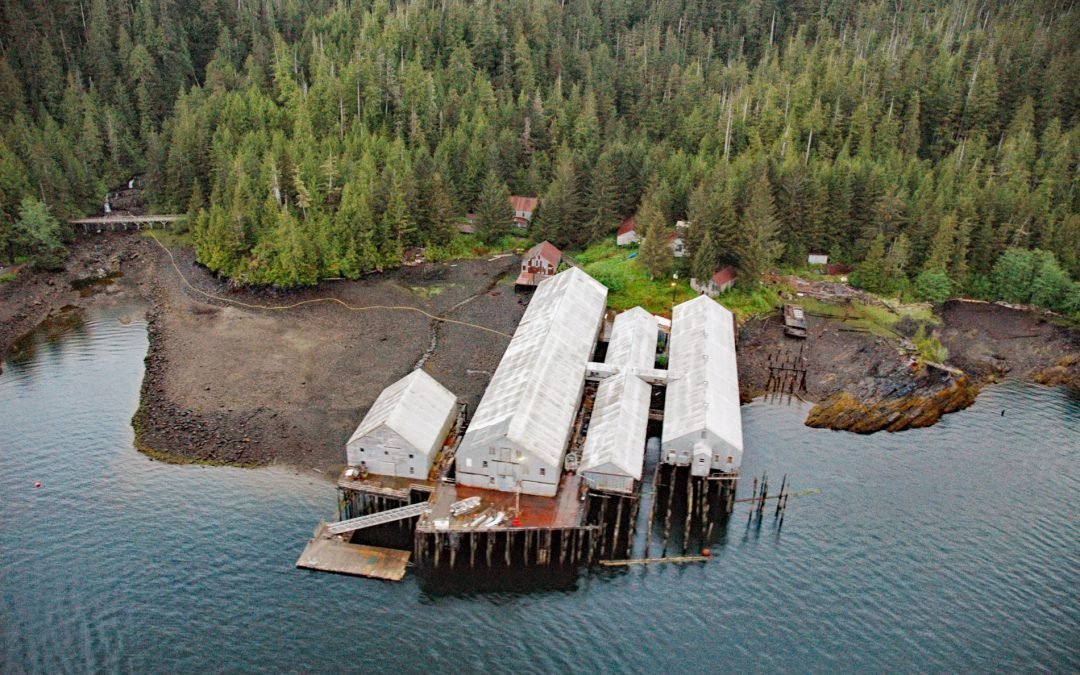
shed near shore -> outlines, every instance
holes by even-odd
[[[734,334],[734,318],[731,312],[707,296],[701,296],[674,307],[668,369],[670,374],[666,394],[661,459],[663,463],[681,466],[691,465],[693,475],[704,476],[713,471],[732,474],[740,467],[743,451],[740,400]]]
[[[642,308],[636,307],[615,317],[605,362],[619,371],[602,380],[598,386],[588,433],[583,449],[579,471],[590,488],[631,494],[642,475],[652,387],[637,375],[638,370],[652,369],[655,364],[658,327],[654,317]]]
[[[564,456],[583,390],[586,367],[601,328],[608,289],[578,268],[570,268],[540,283],[503,356],[456,452],[456,476],[458,485],[554,497],[562,472]]]
[[[426,479],[434,459],[444,442],[455,420],[457,411],[456,396],[422,369],[417,369],[383,390],[347,443],[346,450],[348,464],[352,466],[364,465],[370,473],[388,476],[399,476]]]

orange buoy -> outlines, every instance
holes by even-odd
[[[710,557],[711,553],[711,552],[709,548],[703,548],[701,551],[701,555],[704,557]]]
[[[34,487],[36,488],[40,488],[42,484],[40,483],[42,482],[35,482]]]

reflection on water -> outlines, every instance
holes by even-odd
[[[251,470],[167,465],[150,461],[133,450],[130,418],[136,406],[147,337],[138,311],[117,309],[92,314],[54,340],[37,333],[24,360],[0,374],[0,672],[274,670],[466,671],[488,669],[537,671],[868,670],[1062,670],[1080,669],[1080,610],[1074,594],[1080,586],[1080,469],[1080,400],[1062,391],[1014,384],[990,389],[970,408],[929,429],[866,437],[804,428],[805,408],[754,403],[744,408],[748,475],[789,473],[795,489],[821,488],[821,495],[791,500],[782,533],[768,519],[748,528],[741,504],[709,563],[598,571],[575,580],[540,579],[515,570],[495,588],[446,582],[420,587],[412,576],[400,584],[300,571],[292,566],[317,520],[334,513],[334,486],[321,476],[280,469]]]

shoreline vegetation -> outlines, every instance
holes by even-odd
[[[218,304],[187,290],[162,249],[143,235],[108,234],[79,237],[62,272],[23,271],[0,288],[0,348],[5,349],[48,317],[128,293],[147,301],[150,340],[139,408],[132,421],[138,449],[152,459],[249,467],[279,463],[330,471],[341,464],[340,446],[386,383],[410,369],[426,354],[426,367],[474,408],[506,345],[505,338],[404,314],[361,317],[332,307],[309,306],[286,312],[269,312]],[[933,310],[927,305],[891,305],[874,297],[835,300],[838,282],[777,274],[763,291],[732,293],[739,313],[739,371],[744,401],[765,394],[769,356],[797,353],[801,343],[785,338],[777,307],[788,299],[808,308],[810,334],[802,351],[807,363],[806,389],[799,397],[816,404],[806,420],[809,425],[864,433],[930,425],[944,414],[969,406],[983,385],[1012,377],[1080,389],[1080,330],[1045,313],[953,299]],[[409,303],[511,334],[525,306],[512,285],[517,256],[488,257],[431,263],[284,294],[296,300],[328,295],[357,304]],[[283,293],[233,288],[195,263],[190,248],[172,247],[186,280],[208,293],[263,305]],[[660,312],[671,305],[671,284],[630,274],[628,284],[612,292],[613,303],[647,300]],[[574,259],[585,268],[605,263],[611,275],[622,273],[603,256],[584,255]],[[676,288],[677,303],[690,289]]]

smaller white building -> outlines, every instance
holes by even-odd
[[[442,446],[456,418],[457,408],[456,396],[423,370],[418,369],[384,389],[345,446],[349,466],[364,466],[369,473],[388,476],[426,479],[435,457]]]
[[[579,472],[589,487],[598,490],[632,494],[642,475],[652,387],[638,376],[639,372],[652,369],[655,363],[658,332],[655,318],[639,306],[618,315],[615,320],[605,362],[615,373],[603,379],[598,386],[588,433],[584,444]]]
[[[808,265],[819,265],[821,266],[828,265],[829,260],[829,256],[826,254],[818,254],[812,253],[808,255]]]
[[[635,218],[632,216],[623,220],[616,234],[616,245],[621,247],[639,243],[641,238],[638,233]]]

